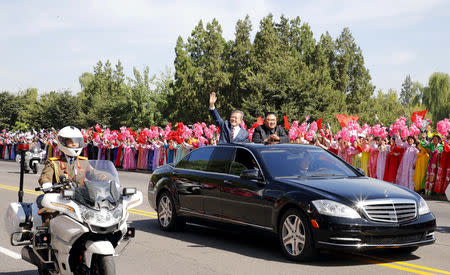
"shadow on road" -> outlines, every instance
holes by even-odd
[[[25,271],[11,272],[0,272],[1,275],[37,275],[38,273],[38,271],[36,270],[29,270]]]
[[[137,230],[165,237],[191,243],[188,247],[194,248],[205,247],[209,247],[264,260],[296,264],[284,258],[281,253],[278,242],[278,238],[273,234],[269,232],[252,230],[244,228],[239,228],[232,226],[228,226],[219,228],[212,224],[187,224],[183,232],[166,232],[161,230],[156,219],[149,220],[135,220],[132,224]],[[375,262],[380,263],[388,263],[394,261],[407,261],[420,258],[413,254],[400,256],[395,250],[381,250],[377,251],[369,251],[364,254],[356,255],[349,253],[342,253],[342,251],[321,251],[315,261],[300,264],[312,266],[350,266],[369,265]],[[365,261],[366,258],[371,260]]]
[[[450,227],[448,226],[438,226],[435,230],[436,232],[443,233],[450,233]]]

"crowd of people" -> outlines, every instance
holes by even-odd
[[[444,194],[450,179],[450,121],[445,119],[437,123],[434,133],[429,120],[424,120],[425,114],[413,116],[411,126],[407,127],[407,118],[401,117],[388,127],[378,124],[371,127],[365,123],[362,127],[357,123],[358,117],[337,116],[342,128],[337,133],[333,134],[330,126],[323,127],[322,119],[313,122],[307,117],[303,123],[294,120],[290,126],[285,116],[285,126],[277,125],[277,117],[275,113],[267,113],[263,119],[259,118],[252,127],[247,128],[243,121],[243,113],[238,110],[232,112],[229,121],[223,121],[215,107],[216,97],[212,92],[210,98],[209,111],[216,125],[209,125],[198,123],[188,126],[178,122],[173,128],[171,123],[164,128],[154,126],[134,131],[124,126],[118,130],[103,129],[99,126],[81,130],[84,138],[84,147],[81,155],[90,159],[110,160],[118,167],[128,170],[142,169],[151,171],[164,164],[181,160],[190,150],[203,146],[214,145],[218,143],[249,142],[272,144],[288,142],[318,146],[330,151],[357,168],[361,168],[368,176],[403,186],[409,189],[428,194],[435,193]],[[53,129],[36,132],[8,132],[4,129],[0,135],[0,159],[15,159],[17,144],[23,142],[31,143],[45,150],[47,158],[60,156],[56,140],[57,131]]]

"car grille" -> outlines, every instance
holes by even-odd
[[[370,220],[374,221],[387,222],[396,222],[400,223],[414,219],[417,217],[417,206],[415,201],[406,199],[387,199],[383,200],[376,200],[368,201],[364,202],[362,208],[364,212]]]
[[[412,234],[410,235],[386,236],[375,236],[369,237],[365,240],[367,244],[376,245],[397,244],[402,244],[416,242],[420,241],[422,238],[422,234]]]

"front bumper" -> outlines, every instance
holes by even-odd
[[[430,213],[425,215],[420,216],[414,220],[404,223],[386,223],[374,222],[363,219],[359,219],[355,220],[342,218],[321,216],[316,218],[319,228],[312,228],[312,232],[316,248],[334,248],[356,250],[382,248],[391,248],[406,247],[428,245],[435,242],[434,233],[436,226],[436,221],[434,215]]]

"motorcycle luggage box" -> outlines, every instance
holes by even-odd
[[[16,232],[21,232],[24,228],[30,230],[33,224],[33,221],[42,223],[36,220],[41,218],[37,215],[38,209],[36,203],[27,203],[13,202],[10,203],[6,213],[5,222],[9,234]]]

